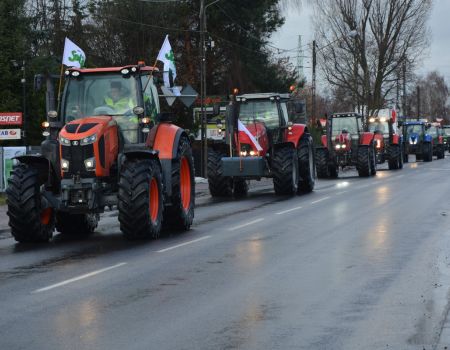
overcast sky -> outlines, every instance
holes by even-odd
[[[447,83],[450,83],[450,0],[434,0],[431,16],[428,23],[431,31],[431,45],[418,73],[425,74],[429,71],[436,70],[446,77]],[[285,49],[292,49],[297,47],[298,40],[298,36],[302,34],[302,39],[303,45],[310,43],[313,39],[313,27],[311,18],[313,14],[311,7],[305,4],[300,10],[292,8],[285,13],[286,21],[282,28],[272,36],[272,43],[277,47]],[[303,54],[308,56],[304,61],[304,72],[308,81],[311,81],[311,60],[310,58],[311,52],[305,46]],[[296,64],[296,51],[289,52],[292,63]]]

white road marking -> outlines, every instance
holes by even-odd
[[[241,225],[236,226],[229,229],[229,231],[234,231],[250,225],[260,222],[264,220],[264,218],[259,218]]]
[[[163,249],[157,251],[157,253],[161,253],[165,252],[181,247],[195,243],[206,239],[208,239],[212,236],[203,236],[203,237],[190,241],[183,243],[170,247]]]
[[[336,193],[336,195],[340,195],[348,192],[349,191],[343,191]]]
[[[91,277],[110,270],[123,266],[127,264],[126,262],[124,262],[108,267],[91,272],[80,276],[63,281],[46,287],[38,289],[32,292],[33,293],[38,293],[46,291],[66,285],[77,281]]]
[[[301,205],[300,207],[297,207],[282,211],[281,212],[277,212],[276,215],[280,215],[291,212],[297,210],[302,209]]]
[[[323,198],[322,198],[318,200],[311,202],[311,204],[315,204],[328,199],[331,197],[325,197]]]

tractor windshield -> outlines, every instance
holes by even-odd
[[[343,132],[347,132],[351,134],[359,134],[357,118],[353,117],[335,117],[331,119],[332,125],[331,124],[332,132],[332,136],[336,136]]]
[[[450,136],[450,128],[443,128],[442,131],[443,129],[443,134],[446,136]]]
[[[266,128],[270,129],[274,129],[280,127],[280,122],[278,109],[276,101],[266,100],[250,100],[245,103],[241,103],[240,106],[239,119],[245,124],[251,124],[257,122],[261,122],[265,124]]]
[[[88,116],[107,115],[115,116],[132,115],[132,110],[137,104],[137,92],[136,80],[131,78],[125,78],[121,75],[117,74],[84,74],[76,79],[70,78],[67,84],[64,97],[62,115],[66,122],[76,119],[83,118]]]
[[[387,121],[382,122],[380,121],[376,121],[374,122],[370,122],[368,126],[368,131],[372,133],[376,132],[380,132],[384,134],[388,134],[389,132],[389,126]]]
[[[407,125],[406,130],[406,134],[409,135],[413,133],[420,134],[423,132],[423,125],[421,124],[416,124],[412,125]]]

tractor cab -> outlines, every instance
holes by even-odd
[[[363,130],[363,116],[355,113],[345,113],[343,114],[332,114],[329,120],[330,129],[329,127],[329,135],[325,136],[330,142],[330,146],[338,153],[346,153],[351,155],[352,149],[356,149],[359,142],[360,134]]]
[[[248,94],[237,96],[236,100],[239,107],[238,119],[253,136],[258,142],[263,149],[258,152],[262,155],[266,155],[268,151],[274,144],[282,142],[284,136],[282,128],[288,124],[288,112],[287,103],[289,100],[289,94],[260,93],[262,94]],[[241,145],[241,151],[250,155],[250,151],[255,154],[259,151],[252,142],[248,143],[243,142]],[[240,137],[244,139],[250,136],[242,131]]]

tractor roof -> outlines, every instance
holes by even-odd
[[[158,68],[149,66],[135,65],[129,65],[125,66],[115,67],[93,68],[68,68],[67,70],[71,72],[75,71],[79,71],[81,74],[86,73],[109,73],[107,72],[115,73],[120,72],[124,69],[128,69],[131,70],[134,68],[138,71],[152,71],[159,72]]]
[[[362,118],[363,116],[361,114],[353,112],[348,112],[344,113],[334,113],[330,116],[333,118],[340,118],[349,117]]]
[[[425,125],[425,122],[421,121],[407,121],[409,122],[405,122],[404,125]]]
[[[253,93],[249,94],[238,95],[236,100],[246,99],[244,100],[257,99],[268,99],[273,98],[286,99],[290,99],[290,94],[286,93]]]

